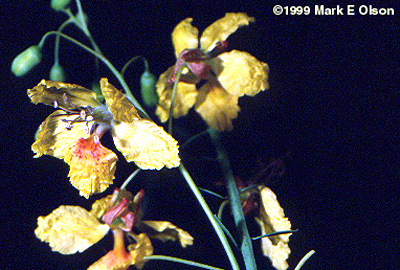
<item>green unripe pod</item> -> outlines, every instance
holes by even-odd
[[[50,80],[55,81],[61,82],[65,82],[65,73],[63,67],[58,64],[54,64],[51,69],[50,72]]]
[[[16,57],[14,59],[11,66],[11,70],[14,74],[15,76],[20,77],[24,75],[41,62],[41,51],[39,47],[37,46],[31,46]]]
[[[145,105],[149,107],[152,107],[156,105],[158,101],[158,97],[156,92],[155,89],[156,81],[156,77],[151,73],[147,70],[141,75],[140,82],[142,99]]]
[[[51,8],[55,10],[55,11],[59,11],[63,9],[68,5],[69,5],[70,1],[71,0],[52,0],[51,3]]]

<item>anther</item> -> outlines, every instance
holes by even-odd
[[[55,99],[54,102],[54,108],[58,108],[58,103]]]
[[[67,104],[68,102],[67,98],[67,94],[65,93],[64,92],[63,97],[64,104]]]
[[[92,121],[94,119],[93,116],[89,115],[86,117],[86,121]]]
[[[81,110],[80,114],[80,118],[83,120],[87,119],[86,118],[86,112],[83,110]]]
[[[97,144],[99,143],[100,139],[98,135],[96,133],[94,136],[94,143]]]

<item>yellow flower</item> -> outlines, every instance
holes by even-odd
[[[255,19],[243,13],[227,13],[224,18],[218,20],[205,29],[200,39],[200,47],[199,49],[198,29],[191,25],[192,18],[188,18],[180,22],[174,29],[172,36],[177,62],[175,66],[171,67],[158,78],[157,91],[159,95],[159,103],[155,112],[163,123],[169,118],[173,82],[177,71],[185,62],[189,69],[183,72],[174,101],[173,115],[175,118],[185,115],[191,107],[195,106],[195,110],[199,113],[209,126],[220,131],[233,129],[232,120],[237,117],[239,111],[238,98],[244,95],[253,96],[259,92],[269,88],[268,79],[268,64],[259,61],[249,53],[235,50],[226,52],[226,39],[241,26],[247,25]],[[208,80],[200,89],[196,89],[196,83],[201,79]]]
[[[115,153],[101,145],[100,139],[107,130],[112,130],[113,139],[117,149],[122,152],[128,162],[134,161],[139,168],[146,169],[160,169],[165,166],[170,168],[179,166],[178,146],[176,141],[160,127],[150,120],[142,119],[133,105],[122,93],[109,83],[104,77],[100,82],[102,92],[106,102],[105,106],[97,100],[94,92],[78,85],[43,80],[35,87],[27,91],[32,102],[36,104],[41,103],[62,109],[54,112],[41,124],[36,140],[32,146],[32,150],[36,153],[35,157],[39,157],[44,154],[53,156],[62,159],[70,165],[69,177],[72,185],[78,189],[81,195],[87,198],[93,194],[102,192],[113,182],[117,158]]]
[[[91,270],[110,269],[119,270],[127,269],[130,265],[134,265],[138,268],[142,268],[145,262],[145,257],[153,254],[153,248],[149,237],[155,237],[163,241],[172,240],[172,241],[179,240],[183,248],[193,243],[193,237],[185,231],[166,221],[144,221],[140,220],[141,213],[140,204],[144,194],[141,190],[134,198],[129,191],[120,191],[116,190],[113,195],[108,196],[93,203],[91,212],[78,206],[61,206],[45,217],[38,217],[38,226],[35,232],[36,236],[41,240],[48,243],[53,251],[56,251],[66,255],[84,251],[102,239],[111,228],[114,236],[114,249],[109,252],[88,268]],[[125,233],[133,238],[136,243],[129,245],[126,249],[124,241]],[[136,234],[132,232],[133,226],[142,233]]]
[[[287,217],[285,217],[284,211],[272,190],[264,186],[259,186],[259,190],[261,198],[261,205],[259,215],[256,219],[260,226],[262,231],[262,235],[282,231],[291,230],[291,224]],[[290,249],[288,245],[290,234],[280,234],[270,237],[262,237],[262,246],[263,254],[269,258],[276,269],[281,270],[286,270],[288,266],[287,260],[290,253]]]

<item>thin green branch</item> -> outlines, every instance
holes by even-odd
[[[122,190],[126,188],[126,187],[129,183],[141,170],[140,168],[139,168],[135,170],[124,182],[120,189]]]
[[[186,67],[186,66],[185,62],[178,70],[175,77],[175,81],[172,92],[170,108],[169,115],[168,129],[168,133],[172,135],[172,124],[173,114],[174,104],[176,93],[177,92],[180,79],[181,76],[184,68]]]
[[[210,222],[217,234],[224,248],[232,267],[232,269],[236,270],[240,269],[231,247],[226,237],[224,232],[219,225],[214,216],[211,210],[204,199],[189,173],[188,172],[182,163],[180,164],[179,169],[182,175],[185,179],[204,211]]]
[[[157,260],[170,261],[188,265],[197,267],[205,269],[214,270],[225,270],[220,268],[219,268],[196,262],[179,258],[169,256],[161,255],[150,255],[152,256],[148,256],[144,257],[144,260]]]
[[[267,234],[262,235],[255,237],[252,238],[252,240],[256,240],[266,237],[270,237],[282,234],[285,234],[298,232],[297,228],[296,230],[291,230],[279,231]]]
[[[245,264],[247,270],[256,270],[257,268],[252,245],[252,241],[249,234],[246,223],[242,208],[238,189],[231,169],[229,160],[228,155],[222,144],[220,140],[220,133],[216,130],[209,128],[208,130],[211,137],[216,147],[218,155],[218,159],[225,179],[230,203],[234,220],[236,227],[240,234],[241,248],[242,254]]]
[[[200,191],[210,194],[221,199],[226,200],[226,198],[214,192],[203,188],[199,188]]]
[[[300,270],[301,268],[305,263],[315,252],[316,251],[312,250],[308,252],[300,261],[294,270]]]
[[[142,107],[137,101],[130,90],[129,87],[123,77],[107,58],[101,54],[93,50],[92,49],[73,38],[69,36],[59,32],[55,31],[50,31],[45,34],[40,42],[38,46],[43,47],[44,42],[47,37],[51,35],[58,35],[62,37],[79,46],[99,59],[107,66],[116,77],[119,81],[124,90],[127,97],[137,109],[141,111],[146,118],[150,119],[150,118],[146,112]]]
[[[215,214],[214,216],[216,220],[219,224],[222,229],[223,229],[225,233],[237,249],[238,247],[238,246],[235,240],[232,235],[222,222]]]

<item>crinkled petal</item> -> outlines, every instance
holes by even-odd
[[[53,156],[59,158],[64,158],[66,152],[78,139],[83,138],[88,138],[89,136],[88,132],[86,132],[87,128],[85,123],[81,122],[74,123],[72,129],[67,129],[67,123],[62,120],[72,120],[76,118],[76,115],[66,115],[64,111],[58,110],[49,115],[39,128],[36,140],[33,144],[32,147],[33,152],[36,153],[35,157],[39,157],[44,154]]]
[[[128,123],[122,122],[114,124],[113,134],[114,142],[118,150],[122,152],[128,162],[134,161],[136,165],[142,169],[155,169],[159,170],[165,166],[170,168],[179,166],[180,162],[178,146],[177,141],[162,128],[151,121],[143,119]]]
[[[136,266],[137,268],[142,269],[144,265],[145,262],[144,257],[149,256],[153,254],[153,247],[151,243],[150,238],[144,233],[138,234],[140,235],[131,234],[137,242],[128,246],[128,250],[130,251],[131,257],[131,264]]]
[[[259,187],[261,195],[261,201],[260,216],[257,220],[260,225],[262,230],[262,234],[268,234],[274,232],[285,231],[291,229],[291,224],[287,217],[285,217],[284,210],[280,205],[274,193],[268,187],[262,186]],[[275,236],[262,238],[262,249],[265,256],[269,257],[273,265],[276,269],[283,270],[287,269],[288,265],[286,261],[288,258],[290,253],[290,249],[288,245],[290,234],[280,234]]]
[[[255,21],[253,17],[249,17],[244,13],[226,13],[224,17],[216,21],[206,28],[203,33],[200,40],[201,48],[205,51],[211,51],[216,45],[219,42],[225,41],[226,39],[240,27],[248,24]]]
[[[96,218],[83,208],[76,206],[61,206],[45,217],[42,216],[38,218],[38,226],[35,232],[36,235],[41,241],[48,242],[53,251],[57,251],[63,254],[72,254],[78,252],[82,252],[102,239],[109,230],[108,226],[99,222]]]
[[[90,212],[91,215],[99,219],[101,219],[101,218],[106,211],[109,203],[110,201],[113,197],[113,195],[108,195],[108,196],[95,201],[92,205],[92,208]]]
[[[159,98],[159,103],[156,109],[156,113],[161,121],[164,122],[168,120],[171,103],[171,100],[173,88],[174,83],[168,84],[168,80],[173,72],[174,67],[170,67],[167,71],[160,75],[159,79],[156,86]],[[173,116],[176,118],[187,114],[189,110],[195,103],[197,94],[196,85],[191,83],[179,82],[177,91],[175,96],[174,103]]]
[[[211,66],[219,81],[224,89],[231,94],[240,96],[247,95],[253,96],[259,92],[269,88],[268,79],[268,72],[269,68],[267,64],[259,61],[249,53],[235,50],[221,54],[216,58],[211,60],[212,62]]]
[[[88,198],[90,195],[103,192],[113,182],[116,165],[117,157],[115,153],[101,145],[101,142],[94,142],[94,136],[87,139],[80,138],[76,143],[72,145],[66,153],[64,160],[70,165],[70,170],[69,175],[71,184],[80,191],[80,195]]]
[[[173,224],[169,222],[165,221],[141,221],[138,225],[141,231],[145,232],[151,236],[156,238],[164,242],[169,241],[174,241],[179,240],[182,247],[185,247],[193,244],[193,237],[187,232],[179,228]]]
[[[136,109],[132,103],[127,99],[123,93],[118,90],[112,85],[109,83],[107,78],[102,78],[100,81],[100,86],[104,97],[106,101],[107,106],[113,115],[114,120],[116,121],[131,122],[135,120],[140,119],[140,117]]]
[[[65,108],[66,109],[73,109],[77,108],[90,106],[94,108],[101,105],[96,98],[96,94],[92,91],[81,86],[77,85],[51,81],[47,80],[42,80],[39,84],[32,89],[28,89],[28,95],[31,100],[34,104],[43,103],[47,105]]]
[[[195,105],[195,109],[201,116],[211,128],[221,131],[233,129],[232,120],[237,117],[238,113],[240,109],[238,105],[238,96],[232,95],[226,92],[218,83],[209,81],[200,88],[198,96]]]
[[[193,49],[198,47],[198,29],[195,27],[191,25],[191,23],[193,19],[191,18],[187,18],[179,23],[174,29],[172,33],[172,38],[175,51],[176,58],[178,58],[179,54],[185,49]]]

